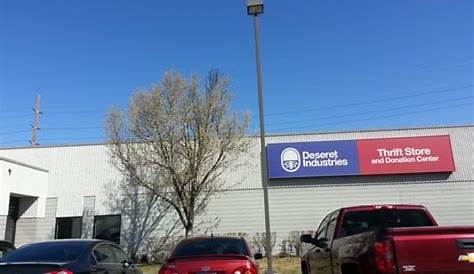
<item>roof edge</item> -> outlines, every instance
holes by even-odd
[[[323,135],[331,134],[350,133],[378,132],[387,131],[407,131],[412,130],[431,129],[435,129],[458,128],[465,128],[474,127],[474,124],[467,124],[465,125],[457,125],[435,126],[414,127],[398,128],[374,128],[370,129],[352,130],[331,131],[317,132],[293,133],[284,133],[268,134],[265,136],[270,137],[291,136],[312,135],[316,134]],[[255,135],[249,135],[249,137],[253,137],[260,136],[257,134]]]
[[[1,156],[0,157],[0,161],[3,161],[11,163],[33,169],[40,171],[49,173],[49,170],[39,167],[33,165],[18,161],[8,158]]]

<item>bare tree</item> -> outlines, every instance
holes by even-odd
[[[293,231],[289,232],[288,240],[288,244],[289,252],[291,254],[299,257],[300,256],[302,251],[303,245],[300,241],[300,236],[305,233],[302,231]]]
[[[287,239],[283,239],[280,243],[279,245],[280,249],[279,257],[288,257],[290,254],[290,248],[289,241]]]
[[[230,110],[231,97],[229,91],[229,80],[216,71],[211,70],[203,86],[199,77],[195,76],[188,79],[177,73],[167,72],[160,84],[153,86],[150,90],[139,92],[133,96],[126,114],[114,108],[108,113],[106,129],[109,140],[109,151],[117,166],[122,173],[130,174],[135,182],[148,189],[174,209],[185,231],[186,237],[193,233],[196,217],[204,212],[211,197],[218,192],[226,189],[220,177],[223,171],[231,165],[238,153],[247,149],[248,143],[244,136],[248,125],[248,118]]]
[[[258,231],[252,239],[251,242],[253,249],[259,252],[265,252],[264,256],[268,256],[269,252],[268,253],[269,249],[267,248],[266,233],[264,232],[260,233]],[[276,243],[276,232],[272,232],[270,235],[270,239],[271,249],[272,251]]]
[[[125,248],[131,258],[136,258],[138,253],[145,242],[152,238],[155,238],[159,232],[161,238],[167,238],[175,232],[178,222],[170,217],[172,211],[171,206],[166,203],[163,203],[159,197],[149,190],[132,181],[127,179],[123,179],[107,184],[106,187],[107,198],[105,201],[106,206],[113,212],[120,212],[122,218],[122,238],[125,244]]]
[[[160,264],[163,264],[172,251],[175,247],[184,237],[177,235],[170,235],[168,236],[152,238],[148,239],[144,244],[144,248],[145,252],[149,257],[149,261]]]

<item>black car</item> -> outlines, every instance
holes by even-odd
[[[0,258],[4,257],[9,253],[15,249],[15,248],[11,243],[4,241],[0,241]]]
[[[142,272],[136,268],[122,249],[115,244],[108,241],[98,240],[55,240],[25,245],[13,251],[0,260],[0,274],[87,274],[141,274]]]

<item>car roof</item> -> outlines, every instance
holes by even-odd
[[[31,243],[26,244],[20,247],[24,247],[38,245],[58,244],[62,243],[71,244],[75,244],[79,246],[88,246],[90,247],[95,245],[99,243],[108,243],[115,244],[113,243],[105,240],[93,239],[58,239],[54,240],[49,240]]]
[[[196,236],[198,237],[193,237],[184,239],[180,242],[189,242],[207,240],[224,240],[229,239],[242,240],[246,241],[245,240],[243,237],[235,236]]]
[[[345,211],[360,210],[364,210],[385,209],[425,209],[425,207],[421,205],[405,204],[374,204],[372,205],[360,205],[348,207],[341,208],[341,210]]]

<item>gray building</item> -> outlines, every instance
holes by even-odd
[[[329,173],[318,174],[318,166],[346,164],[341,155],[350,153],[343,148],[336,150],[301,152],[272,156],[275,165],[270,164],[271,174],[269,193],[271,226],[279,241],[287,237],[289,232],[314,230],[326,213],[339,207],[366,204],[404,203],[425,205],[441,225],[474,225],[474,125],[462,126],[338,132],[306,134],[272,135],[267,138],[268,144],[281,144],[275,149],[289,147],[305,147],[308,143],[317,146],[322,142],[332,146],[337,141],[356,141],[359,151],[357,170],[340,172],[327,169]],[[105,144],[73,145],[6,148],[0,149],[0,239],[8,239],[18,245],[28,242],[59,237],[92,237],[102,235],[118,240],[125,220],[107,205],[107,184],[118,179],[120,175],[111,164]],[[263,198],[260,178],[259,145],[257,137],[249,137],[251,144],[249,152],[239,156],[233,167],[229,168],[222,178],[231,190],[218,195],[211,200],[206,215],[201,218],[202,224],[211,226],[211,220],[219,219],[213,233],[245,232],[251,234],[264,231]],[[449,155],[438,156],[433,154],[441,145],[427,142],[430,148],[418,147],[415,154],[434,163],[421,163],[412,170],[402,164],[407,159],[394,160],[402,172],[387,169],[385,164],[370,168],[364,167],[362,155],[367,153],[357,140],[372,140],[365,145],[369,146],[373,139],[400,138],[395,142],[423,146],[424,139],[408,139],[407,137],[448,136]],[[441,163],[433,162],[436,157],[454,164],[452,168]],[[376,148],[382,159],[394,154]],[[288,162],[287,171],[282,173],[283,163]],[[352,167],[352,158],[348,159],[348,167]],[[372,164],[376,164],[377,159],[372,159]]]

